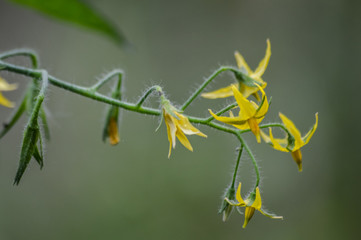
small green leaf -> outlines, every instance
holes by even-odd
[[[11,1],[32,8],[52,17],[85,27],[99,32],[111,38],[121,45],[126,44],[127,42],[124,36],[103,16],[84,1],[78,0],[9,0]]]

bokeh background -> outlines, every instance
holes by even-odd
[[[256,213],[246,229],[241,229],[244,217],[235,212],[225,224],[217,213],[225,187],[230,182],[238,144],[234,137],[199,125],[199,128],[209,136],[207,140],[194,136],[189,138],[195,150],[192,154],[178,142],[169,161],[165,124],[157,133],[158,118],[122,111],[121,143],[114,148],[101,141],[105,105],[53,87],[48,92],[46,105],[50,113],[51,141],[46,144],[46,161],[42,172],[33,160],[18,187],[11,185],[17,169],[25,117],[0,141],[0,239],[247,239],[357,239],[360,223],[360,155],[359,150],[360,118],[359,103],[361,48],[361,2],[354,0],[287,1],[245,0],[222,1],[210,0],[172,1],[163,0],[147,1],[116,0],[90,1],[94,6],[124,32],[134,47],[126,51],[101,35],[48,18],[31,10],[0,0],[0,52],[24,46],[36,50],[41,58],[41,66],[57,77],[80,85],[89,86],[105,73],[115,68],[122,68],[126,72],[125,87],[125,99],[135,101],[151,84],[161,84],[174,104],[181,104],[203,80],[221,65],[236,65],[232,53],[239,49],[253,69],[264,55],[266,39],[270,38],[272,45],[272,58],[263,79],[268,82],[267,94],[273,97],[271,108],[264,122],[278,121],[278,111],[287,114],[304,133],[314,124],[314,113],[319,112],[319,128],[309,144],[303,148],[304,171],[300,174],[290,155],[275,151],[265,144],[258,145],[249,133],[246,137],[261,167],[262,177],[261,185],[263,202],[268,209],[285,217],[283,221],[273,220]],[[205,100],[199,99],[186,112],[205,117],[208,108],[218,109],[233,100]],[[254,183],[254,173],[249,157],[244,154],[238,179],[243,182],[245,193]],[[29,80],[19,75],[1,72],[2,77],[21,86],[16,92],[4,93],[13,101],[20,99]],[[209,86],[209,90],[228,85],[233,76],[225,74]],[[1,107],[0,120],[5,122],[12,110]],[[17,58],[11,61],[19,64],[29,64],[27,60]],[[148,106],[159,106],[156,99],[147,102]],[[112,89],[110,84],[103,89],[104,94]]]

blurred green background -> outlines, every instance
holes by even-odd
[[[304,171],[300,174],[290,155],[273,150],[265,144],[258,145],[250,133],[246,137],[260,164],[262,176],[261,186],[263,203],[270,210],[285,217],[283,221],[273,220],[256,213],[246,229],[241,229],[244,217],[235,212],[225,224],[217,213],[225,187],[230,182],[238,144],[234,137],[202,126],[198,127],[209,136],[207,140],[194,136],[189,138],[195,150],[192,154],[178,142],[170,160],[167,159],[168,147],[165,125],[156,133],[159,118],[123,111],[120,144],[113,148],[101,141],[105,105],[53,87],[48,91],[46,105],[50,112],[51,142],[47,143],[45,168],[41,171],[33,160],[19,185],[15,188],[12,183],[17,169],[25,118],[0,142],[0,239],[247,239],[357,239],[360,222],[360,155],[357,151],[360,131],[359,90],[361,86],[360,76],[361,50],[361,2],[356,0],[290,1],[243,0],[233,1],[199,0],[187,1],[121,1],[111,0],[90,2],[123,31],[135,47],[129,50],[122,49],[101,35],[50,19],[30,10],[0,0],[0,52],[24,46],[36,50],[41,58],[41,66],[57,77],[81,85],[88,86],[94,83],[96,78],[115,68],[122,68],[126,72],[125,99],[135,101],[151,84],[161,84],[174,104],[181,104],[196,87],[210,74],[221,65],[235,65],[233,51],[239,50],[253,69],[264,55],[267,37],[272,41],[272,58],[263,79],[268,82],[267,94],[273,97],[271,109],[264,122],[278,121],[278,111],[287,114],[304,134],[314,124],[314,113],[319,112],[319,128],[308,145],[303,148]],[[205,117],[208,108],[219,109],[231,100],[198,100],[194,102],[186,113]],[[255,176],[249,157],[245,155],[242,159],[239,177],[245,192],[253,185]],[[5,94],[12,101],[19,100],[29,80],[15,74],[2,72],[1,77],[21,85],[17,91]],[[224,74],[207,89],[214,89],[230,84],[231,75]],[[12,110],[0,107],[0,122],[7,119]],[[27,60],[17,58],[13,63],[28,64]],[[158,106],[157,100],[146,102],[150,106]],[[111,90],[110,85],[103,89],[104,94]]]

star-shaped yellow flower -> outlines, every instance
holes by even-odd
[[[268,65],[271,54],[271,45],[269,39],[267,39],[267,47],[266,52],[264,57],[259,64],[255,71],[252,71],[241,54],[237,51],[235,52],[235,56],[238,68],[245,74],[254,80],[264,89],[267,84],[261,78],[265,71]],[[214,91],[202,94],[202,97],[210,99],[224,98],[229,97],[233,95],[232,87],[231,85],[224,88],[219,89]],[[238,83],[234,84],[240,91],[244,97],[248,98],[249,96],[253,94],[259,102],[258,87],[254,87],[248,86],[242,83]]]
[[[307,144],[310,140],[317,128],[318,124],[318,113],[315,114],[316,121],[314,125],[305,136],[301,137],[301,133],[296,127],[293,122],[280,112],[279,115],[284,125],[289,132],[293,137],[294,139],[290,142],[287,135],[284,139],[273,138],[272,130],[273,129],[269,128],[269,136],[262,132],[261,131],[261,135],[265,142],[269,143],[277,150],[285,152],[291,152],[293,159],[297,163],[299,171],[302,171],[302,156],[300,148]]]
[[[283,217],[282,216],[278,216],[268,213],[263,209],[262,208],[262,202],[260,194],[259,187],[256,188],[256,192],[251,193],[249,197],[245,200],[241,197],[241,184],[240,182],[236,193],[236,199],[239,203],[236,203],[226,198],[225,200],[230,204],[233,206],[244,207],[245,207],[245,220],[243,226],[244,229],[254,214],[255,210],[257,210],[264,215],[273,219],[283,219]]]
[[[168,158],[170,157],[172,147],[175,148],[176,142],[176,136],[178,139],[188,150],[193,151],[193,149],[190,143],[185,135],[196,135],[204,137],[208,137],[206,135],[201,132],[190,123],[188,118],[179,113],[172,107],[169,107],[172,109],[167,110],[164,106],[163,109],[163,115],[167,128],[168,139],[170,144]],[[167,112],[170,111],[172,112]]]
[[[11,84],[7,83],[4,79],[0,77],[0,104],[10,108],[13,107],[14,107],[14,103],[10,101],[3,96],[1,92],[4,91],[11,91],[16,89],[17,88],[17,84]]]
[[[259,107],[254,101],[250,101],[240,93],[236,87],[233,84],[231,87],[235,98],[240,109],[238,117],[233,116],[233,114],[230,110],[230,117],[226,117],[218,116],[209,109],[209,111],[214,118],[219,121],[229,124],[233,125],[233,126],[242,130],[249,129],[253,132],[256,137],[258,144],[261,140],[260,134],[260,130],[258,124],[262,121],[268,110],[269,106],[267,98],[263,89],[259,86],[256,87],[261,91],[262,95],[262,101]]]

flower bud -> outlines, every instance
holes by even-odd
[[[220,208],[219,213],[222,213],[222,218],[223,222],[226,222],[231,214],[233,210],[234,207],[225,200],[223,200],[222,204]],[[234,200],[235,198],[235,190],[233,186],[230,186],[226,192],[225,196],[222,198],[225,199],[226,198],[230,200]]]
[[[103,131],[103,141],[104,141],[108,138],[111,145],[116,145],[120,140],[119,134],[118,131],[118,122],[119,108],[114,106],[111,106],[108,112],[105,124]]]

